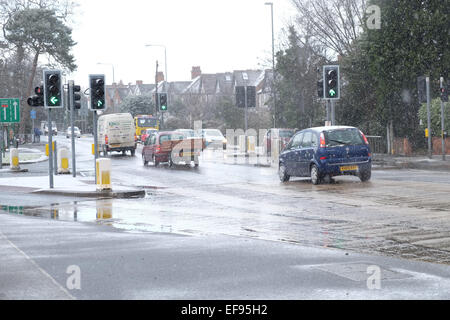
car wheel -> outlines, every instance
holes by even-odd
[[[131,152],[131,156],[134,157],[135,155],[135,149],[132,149]]]
[[[363,182],[368,182],[366,181],[370,180],[371,176],[371,170],[369,169],[370,170],[365,170],[360,172],[359,175],[358,175],[362,183]]]
[[[174,163],[172,159],[171,155],[169,155],[168,163],[169,167],[173,167],[174,165]]]
[[[148,160],[147,162],[144,155],[142,155],[143,165],[146,166],[148,165]]]
[[[278,169],[279,178],[281,182],[285,182],[289,181],[290,177],[290,176],[286,174],[286,168],[284,164],[279,164],[279,171]]]
[[[313,185],[318,185],[320,182],[320,178],[319,171],[316,165],[312,165],[311,170],[311,180]]]
[[[156,167],[160,164],[159,163],[156,159],[156,156],[154,155],[152,155],[152,162],[154,167]]]

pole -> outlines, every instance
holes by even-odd
[[[57,149],[58,151],[57,146],[58,148],[57,143],[57,142],[55,139],[54,143],[55,149],[53,153],[53,157],[54,165],[53,163],[54,170],[54,174],[55,176],[58,175],[58,170],[57,172],[58,167],[57,158]]]
[[[331,102],[331,123],[333,127],[335,124],[335,101],[333,100],[329,101]]]
[[[158,87],[158,61],[156,61],[156,65],[155,82],[155,114],[156,118],[158,118],[159,104]],[[162,128],[160,124],[160,126],[160,131]]]
[[[445,161],[446,157],[445,139],[444,135],[445,129],[445,122],[444,118],[445,114],[445,105],[443,100],[441,98],[441,130],[442,130],[441,134],[442,140],[442,160]],[[443,88],[444,88],[444,81],[443,77],[440,77],[440,87]]]
[[[1,124],[0,127],[0,140],[1,138],[0,145],[0,168],[1,170],[3,166],[2,161],[3,163],[4,144],[4,135],[3,137],[4,129],[3,124]]]
[[[248,140],[247,136],[248,124],[248,113],[247,96],[247,84],[246,82],[245,89],[245,155],[247,158],[248,152]]]
[[[275,63],[274,44],[274,29],[273,10],[273,3],[270,3],[271,9],[271,17],[272,37],[272,70],[273,74],[272,87],[273,96],[274,114],[275,115],[276,115],[276,102],[275,83]],[[275,116],[274,123],[274,128],[276,128],[276,116]]]
[[[54,185],[53,176],[53,148],[52,129],[51,108],[48,108],[48,137],[49,157],[49,181],[50,189],[53,189]]]
[[[74,106],[73,93],[74,81],[70,79],[69,84],[69,100],[68,98],[69,104],[70,114],[71,134],[71,141],[72,159],[72,163],[73,177],[76,177],[76,167],[75,146],[74,125]]]
[[[96,162],[98,158],[98,145],[97,126],[97,111],[94,111],[93,114],[93,126],[94,144],[94,157],[95,175],[95,184],[97,184],[97,167]]]
[[[428,152],[430,160],[432,157],[432,140],[431,135],[432,137],[431,126],[431,117],[430,106],[431,102],[430,85],[430,78],[428,77],[426,77],[426,82],[427,102],[427,122],[428,132]]]

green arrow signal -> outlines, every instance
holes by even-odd
[[[103,104],[103,102],[99,100],[97,103],[98,107],[101,107]]]
[[[336,91],[334,89],[330,89],[329,91],[329,95],[332,97],[334,97],[336,95]]]
[[[59,101],[57,97],[53,96],[50,98],[50,100],[51,104],[56,105],[57,102]]]

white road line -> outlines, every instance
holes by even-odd
[[[15,249],[20,253],[29,261],[45,276],[55,284],[63,293],[67,295],[67,297],[71,300],[75,300],[77,299],[73,296],[63,287],[49,274],[44,270],[31,258],[24,252],[20,249],[6,237],[3,232],[0,231],[0,237],[1,237],[5,240]]]

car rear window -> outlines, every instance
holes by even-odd
[[[184,138],[185,137],[181,134],[173,134],[169,135],[164,135],[160,136],[160,143],[164,142],[165,141],[183,140]]]
[[[327,131],[325,133],[326,145],[329,147],[344,145],[354,145],[365,144],[358,129],[354,128],[346,128],[344,129],[338,129]]]

